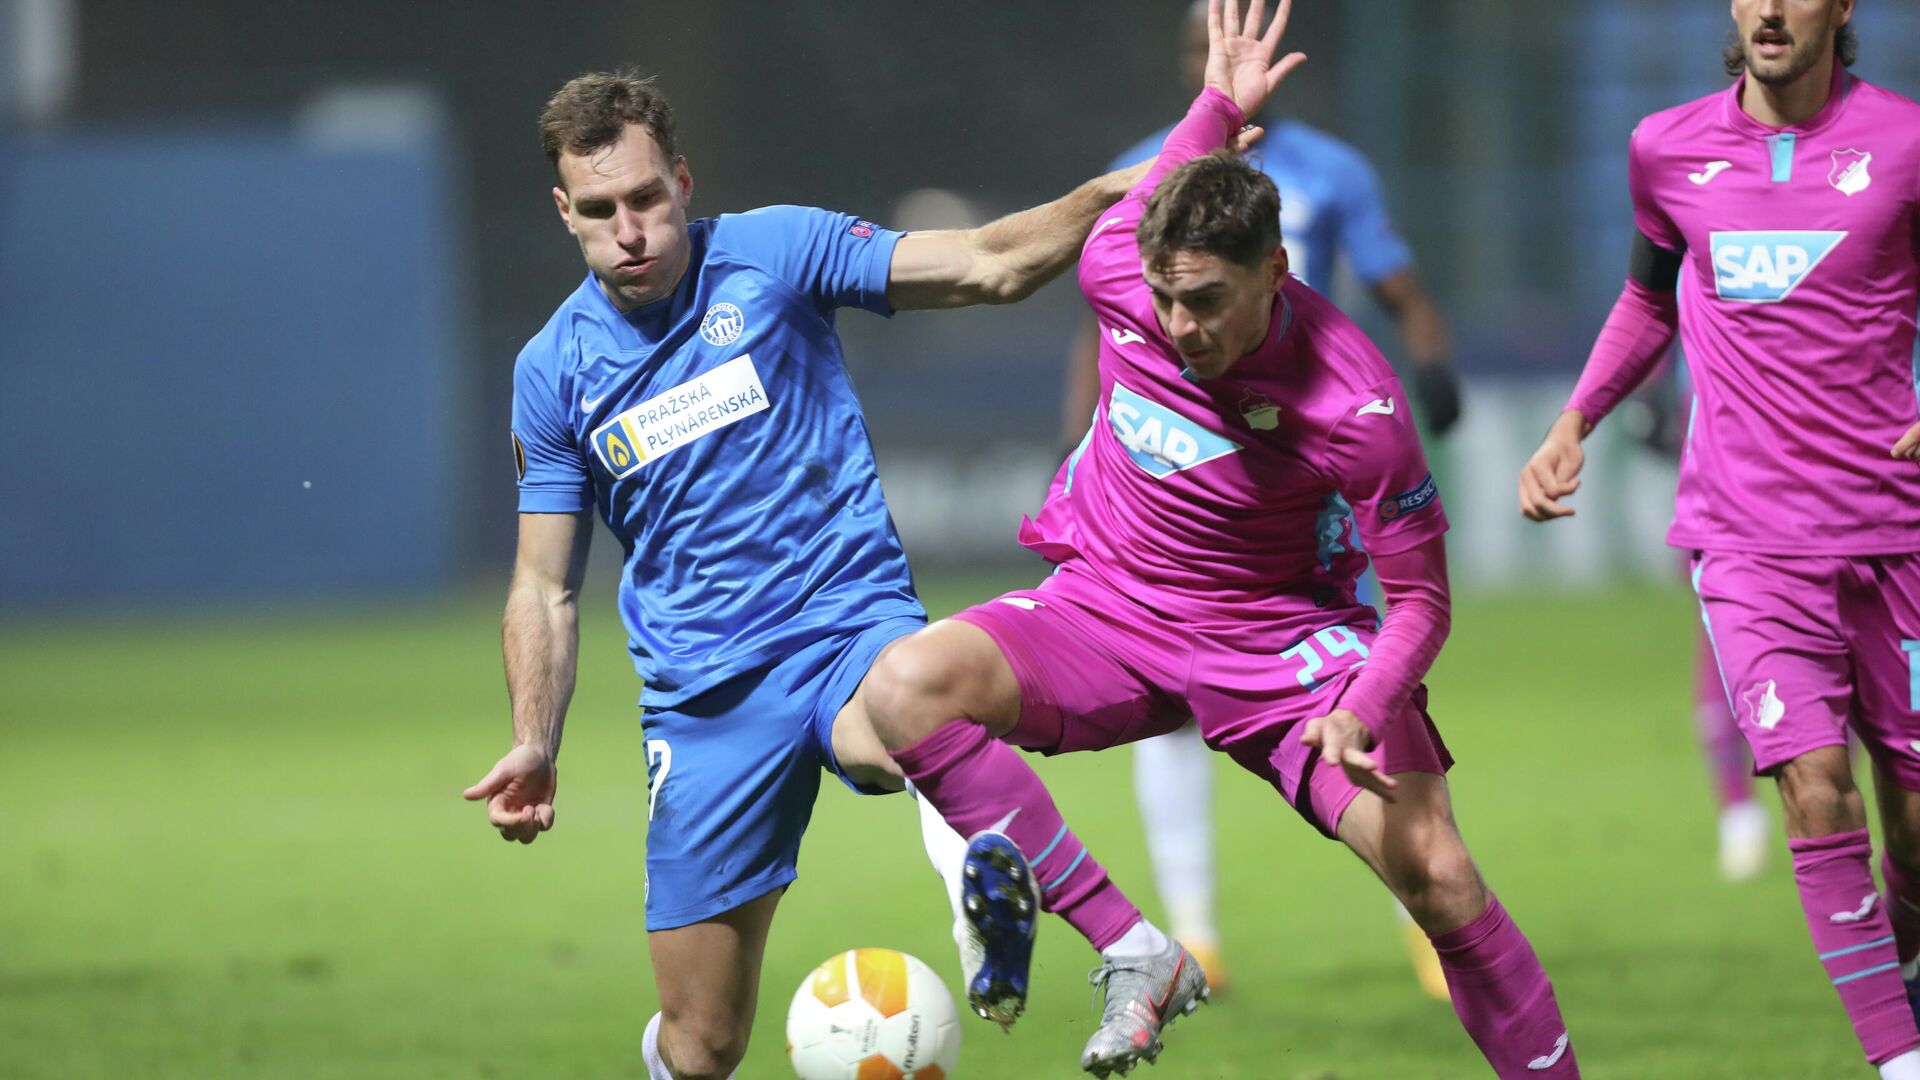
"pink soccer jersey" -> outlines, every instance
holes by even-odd
[[[1776,554],[1872,555],[1920,551],[1920,464],[1890,458],[1889,449],[1920,416],[1920,377],[1913,364],[1916,304],[1920,304],[1920,104],[1853,77],[1837,64],[1830,102],[1807,123],[1776,130],[1751,118],[1739,105],[1740,86],[1643,119],[1631,139],[1630,180],[1637,226],[1655,245],[1687,253],[1679,286],[1681,334],[1696,392],[1669,541],[1678,547]]]
[[[1377,348],[1340,311],[1298,279],[1289,279],[1276,299],[1267,340],[1217,379],[1194,379],[1156,318],[1134,233],[1154,185],[1172,166],[1222,145],[1241,120],[1227,98],[1208,90],[1173,137],[1146,181],[1096,223],[1080,262],[1080,284],[1100,325],[1100,406],[1087,437],[1059,471],[1040,516],[1022,526],[1021,542],[1059,563],[1074,557],[1149,608],[1172,618],[1230,624],[1256,618],[1277,628],[1296,621],[1301,633],[1340,622],[1372,625],[1372,612],[1354,600],[1354,583],[1366,564],[1365,550],[1383,554],[1408,550],[1444,533],[1448,525],[1401,386]]]

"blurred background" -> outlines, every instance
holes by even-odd
[[[611,616],[613,543],[599,537],[577,715],[567,792],[575,839],[504,857],[454,794],[506,745],[496,637],[516,521],[508,421],[513,357],[584,273],[556,213],[534,123],[547,95],[577,72],[631,65],[658,74],[676,106],[700,215],[794,202],[853,212],[897,228],[971,225],[1057,196],[1184,110],[1177,54],[1187,0],[1080,3],[505,3],[0,0],[0,700],[0,1018],[0,1075],[544,1075],[509,1063],[579,1044],[552,1018],[515,1046],[517,1012],[481,1003],[413,1030],[405,1012],[469,978],[488,999],[502,977],[477,957],[533,942],[535,992],[609,995],[591,1006],[624,1021],[649,1012],[637,902],[644,771],[627,705],[638,691]],[[1686,728],[1690,609],[1662,535],[1671,507],[1673,467],[1612,424],[1595,438],[1578,518],[1538,530],[1515,513],[1514,477],[1564,399],[1622,281],[1631,231],[1624,151],[1639,116],[1723,88],[1724,1],[1300,0],[1288,46],[1311,54],[1271,110],[1331,131],[1369,157],[1422,280],[1451,324],[1465,412],[1458,429],[1430,446],[1454,528],[1450,548],[1464,613],[1436,683],[1488,726],[1446,727],[1456,746],[1509,754],[1501,803],[1461,804],[1510,847],[1509,907],[1533,890],[1538,923],[1589,935],[1567,950],[1562,1000],[1593,1006],[1655,950],[1626,917],[1608,960],[1587,912],[1552,906],[1632,837],[1654,861],[1692,843],[1709,891],[1710,805]],[[935,614],[1030,581],[1040,569],[1011,539],[1060,460],[1063,357],[1085,309],[1070,275],[1015,308],[839,319],[892,508]],[[1749,1023],[1787,1031],[1808,1007],[1827,1050],[1774,1076],[1827,1075],[1845,1028],[1805,958],[1785,876],[1721,921],[1719,892],[1685,933],[1777,929],[1779,979],[1744,976]],[[1920,90],[1920,4],[1860,0],[1861,74],[1912,97]],[[1543,725],[1524,686],[1464,697],[1521,669],[1559,690],[1568,660],[1608,649],[1645,708],[1576,701]],[[1472,1053],[1444,1015],[1416,1015],[1415,1060],[1377,1075],[1474,1075]],[[1690,1034],[1620,1024],[1594,1037],[1683,1055],[1594,1075],[1718,1076],[1686,1055]],[[1399,363],[1399,336],[1350,271],[1322,283]],[[1645,994],[1714,995],[1716,965],[1747,950],[1741,936],[1704,945],[1699,986],[1646,976]],[[1389,943],[1384,897],[1368,890],[1328,939]],[[1337,951],[1290,986],[1292,1016],[1312,1015],[1352,956]],[[633,1075],[626,1030],[608,1028],[573,1074]],[[1540,871],[1528,854],[1577,827],[1595,862]],[[1144,879],[1129,806],[1112,807],[1112,866]],[[915,875],[917,929],[930,960],[944,946],[935,891]],[[1668,836],[1649,792],[1672,782],[1701,830]],[[919,875],[909,810],[882,799],[898,863]],[[1586,765],[1596,803],[1528,816]],[[285,1011],[371,1001],[337,1026],[285,1027]],[[869,867],[816,904],[892,895],[893,883]],[[1263,827],[1222,852],[1245,875],[1276,854]],[[568,900],[505,935],[524,888]],[[823,799],[824,827],[864,837],[852,798]],[[404,959],[423,940],[453,940],[431,982]],[[1069,802],[1100,785],[1092,766],[1055,763]],[[1346,1028],[1353,1052],[1406,1036],[1404,1024]],[[1617,726],[1604,747],[1551,731],[1573,718]],[[1272,816],[1271,794],[1228,784],[1224,805]],[[1205,1076],[1273,1076],[1254,1059],[1221,1058]],[[1381,1000],[1405,990],[1392,953],[1377,961]],[[812,959],[769,965],[769,985],[790,986]],[[1311,875],[1275,887],[1320,905]],[[1255,936],[1251,911],[1226,915],[1229,935]],[[1297,974],[1305,953],[1270,943]],[[1473,636],[1501,624],[1511,648]],[[1343,1078],[1377,1074],[1332,1057]]]

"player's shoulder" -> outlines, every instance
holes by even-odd
[[[689,228],[706,229],[711,238],[710,256],[732,256],[753,260],[818,244],[828,229],[845,227],[850,230],[866,229],[869,236],[878,226],[839,212],[801,205],[779,204],[736,213],[724,214],[689,223]]]
[[[1369,161],[1361,151],[1350,143],[1333,134],[1300,121],[1287,119],[1275,123],[1262,140],[1262,146],[1270,145],[1290,158],[1304,161],[1317,169],[1352,171],[1371,168]]]
[[[1283,291],[1293,323],[1292,332],[1300,335],[1300,347],[1311,353],[1315,370],[1322,383],[1319,395],[1337,404],[1349,398],[1367,394],[1395,376],[1392,366],[1370,339],[1334,302],[1298,278],[1290,278]]]
[[[1920,103],[1896,91],[1870,82],[1854,75],[1851,92],[1855,96],[1854,107],[1864,106],[1871,111],[1875,125],[1893,133],[1904,134],[1916,141],[1920,141]]]
[[[595,303],[598,284],[590,273],[579,287],[560,304],[542,327],[522,347],[516,359],[516,368],[541,370],[558,373],[579,357],[583,340],[605,335]]]

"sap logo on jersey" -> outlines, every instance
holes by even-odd
[[[1848,235],[1845,231],[1745,231],[1711,233],[1711,253],[1717,295],[1724,300],[1757,303],[1783,302]]]
[[[1171,474],[1241,450],[1241,446],[1116,383],[1113,390],[1107,414],[1112,431],[1137,466],[1157,478],[1164,478]]]

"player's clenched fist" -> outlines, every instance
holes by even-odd
[[[1575,514],[1574,509],[1557,501],[1574,493],[1580,485],[1579,474],[1585,462],[1581,442],[1586,427],[1584,418],[1579,412],[1567,411],[1557,419],[1542,444],[1522,470],[1519,482],[1520,511],[1529,519],[1542,522]]]
[[[1389,802],[1393,801],[1392,789],[1397,786],[1397,781],[1385,774],[1380,763],[1367,752],[1373,745],[1373,736],[1353,712],[1336,708],[1331,714],[1308,720],[1302,740],[1305,745],[1321,748],[1323,761],[1339,764],[1351,782],[1364,789],[1373,792]]]
[[[487,800],[489,819],[505,840],[532,843],[540,833],[553,827],[555,819],[553,801],[557,785],[557,767],[549,755],[530,745],[523,744],[515,747],[499,760],[487,775],[462,794],[469,801]]]

